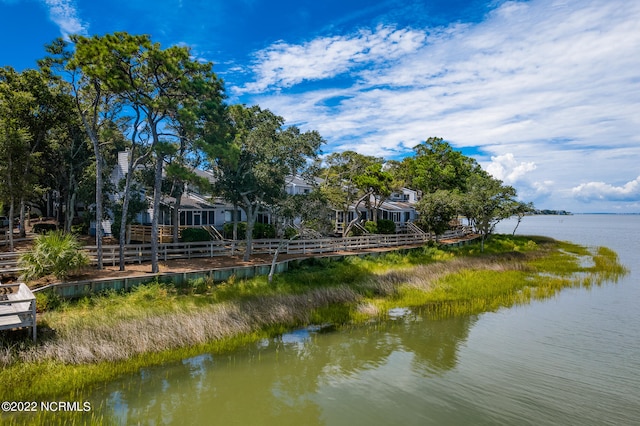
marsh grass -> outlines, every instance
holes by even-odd
[[[293,327],[308,324],[351,324],[387,318],[390,308],[409,307],[420,309],[429,318],[480,313],[552,296],[565,287],[599,285],[626,273],[614,252],[603,248],[594,250],[545,238],[496,236],[485,244],[484,253],[475,245],[449,249],[427,247],[402,254],[393,253],[373,258],[350,257],[341,262],[318,260],[276,277],[270,285],[264,276],[247,280],[232,279],[217,285],[203,278],[179,287],[156,283],[140,286],[130,293],[111,292],[73,302],[60,301],[50,294],[42,304],[50,308],[39,316],[42,335],[37,346],[24,341],[3,344],[0,354],[4,386],[0,387],[0,395],[4,400],[43,399],[61,395],[70,398],[86,395],[95,384],[138,371],[144,367],[163,364],[204,353],[223,353]],[[587,265],[582,257],[588,257],[592,260]]]

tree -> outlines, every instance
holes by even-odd
[[[512,235],[515,235],[516,231],[524,216],[533,213],[535,210],[534,206],[532,202],[527,203],[518,201],[512,207],[512,217],[513,215],[517,216],[517,222],[514,228]]]
[[[479,170],[469,176],[466,184],[468,190],[462,200],[461,206],[463,214],[467,217],[475,229],[481,236],[481,243],[482,251],[484,248],[484,241],[494,231],[495,227],[500,221],[513,215],[513,208],[516,204],[515,198],[516,192],[513,187],[504,185],[501,181],[492,177],[483,170]]]
[[[426,227],[429,231],[434,233],[437,241],[439,235],[443,234],[449,227],[450,221],[455,218],[459,210],[461,201],[459,193],[445,190],[438,190],[432,193],[425,194],[417,204],[416,208],[420,215],[420,220]]]
[[[219,146],[210,152],[211,160],[217,180],[213,189],[228,201],[242,208],[247,216],[247,248],[243,258],[247,260],[251,257],[253,228],[258,214],[284,197],[286,180],[287,175],[305,175],[317,155],[323,140],[316,131],[302,132],[295,126],[284,128],[284,119],[267,110],[262,110],[259,106],[247,107],[240,105],[234,105],[229,108],[230,120],[233,126],[233,139],[224,146]]]
[[[16,200],[19,199],[26,190],[27,181],[21,178],[25,165],[26,160],[29,156],[30,136],[26,129],[19,127],[15,120],[8,119],[0,117],[0,184],[0,197],[9,201],[9,237],[10,251],[14,250],[13,226],[14,222]]]
[[[52,131],[63,126],[69,118],[70,113],[68,96],[51,80],[47,74],[37,70],[29,69],[19,73],[9,67],[0,68],[0,80],[2,88],[0,96],[7,107],[2,115],[6,118],[11,117],[20,128],[27,132],[29,145],[22,162],[22,169],[13,176],[15,180],[19,179],[25,181],[21,192],[16,200],[20,206],[20,235],[25,237],[25,209],[26,203],[36,196],[38,192],[50,188],[46,179],[42,179],[43,169],[42,164],[46,159],[46,155],[52,151],[50,146]]]
[[[402,162],[403,167],[394,168],[406,185],[414,189],[420,190],[425,193],[434,192],[438,190],[452,190],[457,189],[464,193],[467,179],[479,167],[473,159],[464,155],[460,152],[455,150],[441,138],[431,137],[424,142],[414,147],[415,156],[405,158]]]
[[[91,66],[81,61],[82,53],[77,57],[77,49],[72,51],[68,42],[59,37],[46,47],[48,56],[39,61],[39,65],[44,72],[53,77],[56,72],[66,74],[66,80],[59,76],[61,85],[66,82],[73,97],[75,108],[79,116],[87,136],[91,142],[94,154],[95,168],[95,213],[97,257],[97,269],[103,269],[102,230],[102,222],[105,217],[104,204],[104,165],[103,148],[109,139],[104,137],[115,126],[110,126],[115,122],[122,109],[117,99],[100,78],[84,71]],[[71,40],[76,42],[79,36],[72,36]]]
[[[380,203],[390,195],[393,181],[391,174],[383,170],[384,159],[376,157],[363,155],[353,151],[346,151],[331,154],[325,159],[326,167],[321,173],[323,180],[320,190],[324,196],[335,210],[342,213],[345,222],[350,208],[355,205],[355,218],[343,227],[342,234],[346,236],[352,226],[360,220],[358,211],[360,204],[365,203],[371,210],[377,210]],[[375,204],[372,209],[370,203],[373,196]],[[374,220],[378,213],[374,213]]]
[[[152,43],[147,35],[132,35],[122,32],[117,33],[91,37],[73,36],[75,51],[71,64],[79,68],[88,79],[116,97],[123,108],[121,118],[126,117],[126,132],[129,137],[130,154],[123,199],[122,215],[127,218],[128,198],[133,171],[148,160],[155,159],[156,176],[161,173],[165,158],[169,150],[157,147],[161,142],[167,144],[179,144],[180,136],[176,131],[180,128],[189,128],[201,121],[202,115],[197,113],[203,104],[217,107],[221,104],[223,88],[222,84],[213,72],[211,63],[201,63],[193,59],[188,48],[174,45],[163,50],[158,43]],[[154,209],[152,224],[152,272],[158,272],[157,252],[159,243],[153,236],[158,234],[158,209]],[[123,220],[120,230],[120,270],[124,269],[124,247],[127,223]],[[155,179],[153,205],[158,208],[162,192],[160,179]],[[181,126],[176,126],[176,122],[181,122]]]

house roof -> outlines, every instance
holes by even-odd
[[[384,210],[391,212],[397,212],[410,211],[415,210],[415,206],[412,203],[395,201],[385,201],[380,205],[379,209]]]
[[[203,197],[190,193],[186,193],[182,195],[180,202],[180,206],[181,210],[199,210],[206,209],[208,210],[227,207],[227,205],[223,203],[215,201],[208,200]],[[171,207],[176,204],[176,198],[167,196],[163,196],[161,203]]]
[[[319,178],[315,178],[314,177],[313,182],[311,182],[299,176],[295,175],[295,176],[290,175],[285,178],[287,186],[288,185],[303,186],[311,186],[319,184],[323,181]]]

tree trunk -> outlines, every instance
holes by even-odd
[[[125,252],[127,221],[130,189],[132,177],[133,163],[133,152],[131,152],[131,156],[128,167],[127,174],[125,178],[125,182],[124,193],[122,203],[120,228],[119,233],[119,271],[125,271],[125,260],[124,256]]]
[[[362,197],[358,200],[355,206],[355,216],[354,218],[348,225],[345,229],[343,233],[343,237],[346,237],[351,229],[355,224],[356,223],[360,221],[360,217],[358,209],[360,204],[367,198],[370,197],[371,193],[367,193]]]
[[[26,238],[25,219],[25,203],[24,196],[21,196],[20,202],[19,221],[19,238]]]
[[[75,205],[77,194],[75,190],[68,198],[66,209],[65,222],[65,232],[72,232],[72,223],[75,216]]]
[[[238,207],[235,203],[233,207],[234,209],[232,213],[232,220],[233,224],[232,239],[237,242],[238,237],[237,233],[238,227],[238,217],[237,213]]]
[[[15,204],[13,195],[11,195],[10,200],[9,220],[8,233],[10,249],[11,252],[15,251],[14,250],[13,226],[14,216],[14,204]]]
[[[65,202],[65,207],[64,221],[65,223],[64,230],[67,234],[71,232],[72,223],[74,216],[75,211],[75,207],[76,191],[73,189],[76,185],[73,171],[71,166],[69,174],[69,187],[67,191],[67,196]]]
[[[253,207],[247,198],[243,207],[247,216],[246,237],[246,248],[243,260],[248,261],[252,253],[253,232],[255,221],[257,217],[258,207]]]
[[[88,122],[85,115],[78,105],[82,121],[86,131],[93,145],[96,164],[96,213],[95,217],[96,223],[96,237],[97,259],[97,269],[102,271],[103,267],[102,231],[103,205],[103,190],[102,169],[103,171],[102,157],[100,152],[99,141],[96,134]]]
[[[181,198],[184,191],[184,186],[180,186],[180,189],[176,189],[174,193],[176,200],[172,213],[172,217],[173,231],[172,229],[173,237],[173,242],[178,244],[179,240],[179,230],[180,224],[179,215],[179,211],[181,207]]]
[[[520,224],[523,217],[524,216],[518,215],[518,218],[517,223],[513,231],[512,235],[515,236],[516,231]]]
[[[96,235],[97,257],[97,269],[102,271],[103,267],[102,231],[102,220],[104,215],[103,210],[103,196],[102,161],[102,157],[99,150],[99,146],[96,139],[94,143],[94,149],[96,157]]]
[[[288,245],[289,242],[298,237],[298,234],[295,235],[289,239],[282,239],[279,244],[273,256],[269,274],[268,275],[268,283],[271,284],[275,270],[277,259],[278,256],[282,248],[283,248]]]
[[[158,152],[156,163],[154,185],[153,210],[151,237],[151,241],[152,273],[158,273],[159,271],[158,259],[159,237],[159,222],[160,210],[161,188],[162,179],[163,159],[163,155]]]

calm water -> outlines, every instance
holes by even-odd
[[[546,216],[524,218],[517,234],[538,234],[588,245],[605,245],[617,251],[631,273],[618,282],[588,289],[566,290],[553,299],[482,315],[435,321],[399,310],[397,319],[386,323],[339,332],[301,330],[226,356],[204,355],[160,368],[147,369],[106,386],[89,398],[94,406],[105,404],[121,424],[360,425],[497,425],[640,425],[640,216],[577,215],[564,217]],[[500,225],[499,232],[511,233],[515,221]]]

